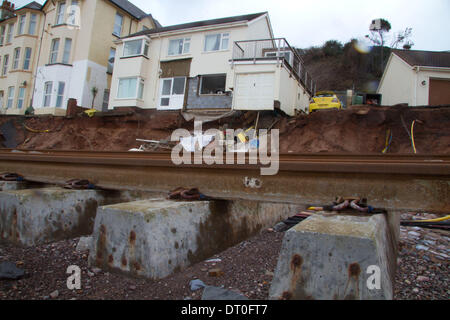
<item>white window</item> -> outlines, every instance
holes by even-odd
[[[144,80],[143,80],[139,78],[124,78],[119,80],[119,82],[117,98],[122,99],[142,99],[143,97],[144,84]]]
[[[200,94],[225,94],[226,74],[217,74],[215,75],[205,75],[201,76],[200,81]]]
[[[69,10],[67,22],[70,25],[74,25],[78,26],[79,24],[80,16],[79,1],[75,0],[72,0],[71,3]]]
[[[5,36],[5,32],[6,30],[5,26],[1,26],[0,31],[0,45],[3,45]]]
[[[3,61],[2,75],[5,76],[6,76],[8,71],[9,55],[5,55]]]
[[[24,33],[25,26],[26,20],[26,15],[21,15],[20,17],[19,15],[18,30],[18,35],[20,35]]]
[[[16,87],[9,87],[8,90],[7,104],[7,108],[12,108],[14,100],[15,88]]]
[[[115,57],[116,53],[116,49],[114,48],[110,48],[110,52],[108,60],[107,72],[112,74],[113,73]]]
[[[113,31],[113,35],[120,37],[122,32],[123,17],[121,14],[117,13],[116,12],[114,27]]]
[[[15,48],[14,51],[13,64],[13,68],[11,69],[15,70],[19,68],[20,54],[20,50],[21,52],[20,48]]]
[[[23,70],[29,70],[30,66],[30,62],[31,58],[32,49],[27,47],[26,49],[25,47],[25,55],[24,59]]]
[[[58,39],[53,39],[52,42],[51,46],[50,59],[49,63],[51,64],[55,64],[57,61],[58,56],[59,44],[60,40]]]
[[[44,89],[44,97],[43,106],[45,107],[49,107],[51,102],[52,86],[52,82],[45,82]]]
[[[14,24],[9,24],[8,29],[8,31],[6,43],[11,43],[13,34],[14,26]]]
[[[138,39],[140,40],[133,40],[124,42],[123,57],[128,57],[137,56],[141,55],[148,56],[148,51],[149,45],[148,41],[147,41],[143,39]]]
[[[56,107],[60,108],[61,107],[62,107],[64,97],[65,83],[66,82],[58,82],[58,89],[57,94]]]
[[[71,51],[72,39],[66,37],[64,47],[63,58],[62,63],[67,64],[69,64]]]
[[[168,55],[170,56],[175,55],[179,55],[189,53],[190,49],[190,38],[184,38],[180,39],[170,40],[169,43]]]
[[[66,3],[64,2],[60,2],[58,6],[57,13],[57,17],[56,24],[59,25],[64,23],[64,19],[65,9]]]
[[[28,34],[33,35],[35,34],[37,22],[37,15],[35,14],[31,14],[30,19],[29,29],[28,30]]]
[[[183,105],[185,93],[186,79],[185,77],[176,77],[174,78],[167,78],[161,79],[160,99],[159,104],[159,108],[164,110],[173,109],[182,109]]]
[[[25,93],[25,89],[24,87],[20,87],[19,90],[19,92],[17,104],[17,108],[20,109],[23,107],[24,103]]]
[[[229,33],[219,33],[221,34],[216,34],[206,35],[205,38],[204,52],[215,51],[224,50],[228,49],[229,39]]]

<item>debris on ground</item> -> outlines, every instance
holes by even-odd
[[[0,280],[17,280],[22,278],[25,274],[24,270],[17,267],[15,263],[10,262],[6,261],[7,262],[1,262],[0,265]]]
[[[450,154],[450,108],[446,107],[435,108],[431,107],[406,107],[398,106],[386,107],[354,106],[345,110],[325,110],[308,114],[300,114],[294,117],[279,114],[275,111],[258,112],[254,111],[236,111],[202,125],[203,131],[214,128],[219,130],[234,129],[246,130],[252,127],[258,129],[278,129],[280,134],[280,153],[317,153],[328,152],[368,154],[383,154],[414,153],[411,136],[411,126],[414,121],[422,121],[414,127],[414,144],[417,154]],[[0,142],[14,148],[26,149],[120,151],[127,151],[131,149],[142,151],[166,151],[174,145],[169,140],[173,131],[180,128],[193,132],[195,120],[186,121],[178,111],[161,111],[135,108],[128,110],[97,113],[91,118],[85,116],[61,117],[47,115],[31,116],[0,116],[0,126],[4,137]],[[161,143],[136,141],[143,138],[149,141],[158,141]],[[32,128],[34,132],[26,130],[24,126]],[[387,131],[390,138],[386,146]]]

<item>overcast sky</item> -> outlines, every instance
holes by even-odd
[[[439,51],[450,50],[450,0],[379,0],[375,1],[361,0],[225,0],[130,0],[134,4],[155,17],[163,26],[244,14],[268,11],[272,26],[276,37],[285,37],[292,46],[303,48],[322,45],[327,40],[334,39],[344,43],[353,38],[363,39],[365,35],[369,33],[368,28],[372,19],[383,18],[389,21],[392,27],[390,34],[403,30],[407,27],[412,27],[412,40],[415,44],[412,49]],[[23,0],[13,0],[17,8],[31,1]]]

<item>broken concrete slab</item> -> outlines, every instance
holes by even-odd
[[[269,299],[291,299],[295,300],[310,299],[340,300],[345,299],[392,299],[395,274],[392,261],[396,261],[396,250],[393,248],[386,216],[382,214],[369,216],[329,215],[318,214],[308,218],[287,232],[284,238],[275,273],[269,293]]]
[[[286,217],[298,210],[297,206],[288,204],[268,203],[260,203],[249,201],[222,201],[180,202],[163,199],[151,199],[139,201],[99,207],[93,233],[93,249],[89,256],[89,264],[109,270],[156,279],[163,278],[171,274],[197,262],[202,261],[244,240],[277,221]]]

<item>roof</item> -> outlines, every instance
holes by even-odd
[[[154,20],[150,13],[149,15],[129,1],[127,0],[108,0],[112,3],[132,16],[137,19],[140,20],[146,17],[149,17],[155,21],[155,24],[159,25],[159,21],[158,24],[155,19]],[[42,9],[46,5],[49,0],[46,0],[42,6],[38,4],[41,7],[38,9]],[[30,5],[29,3],[27,6]],[[36,2],[31,2],[34,3]]]
[[[407,63],[412,66],[437,67],[441,67],[450,68],[450,52],[421,51],[415,50],[400,50],[396,49],[392,51],[394,53]]]
[[[143,18],[147,17],[147,14],[139,8],[127,0],[108,0],[119,7],[137,19],[141,20]]]
[[[24,6],[20,8],[15,10],[15,11],[23,9],[28,9],[41,10],[42,6],[42,5],[34,1],[32,2],[31,2]]]
[[[198,27],[203,27],[221,24],[237,22],[246,21],[250,21],[255,19],[268,13],[266,12],[260,12],[262,13],[257,13],[237,16],[222,18],[207,20],[199,21],[188,23],[175,25],[164,27],[158,27],[154,29],[146,30],[130,35],[124,38],[160,33],[164,32],[180,30],[193,28]]]

